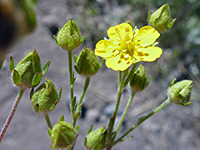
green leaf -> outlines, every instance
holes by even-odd
[[[100,68],[101,68],[104,62],[104,59],[101,59]]]
[[[33,68],[34,73],[42,72],[41,71],[41,67],[40,58],[36,50],[35,48],[32,56]]]
[[[126,137],[126,138],[121,140],[121,142],[125,141],[129,139],[132,139],[133,137],[134,136],[130,136]]]
[[[88,134],[92,131],[93,127],[93,126],[92,124],[88,130],[87,134]]]
[[[188,102],[183,105],[186,106],[187,106],[191,104],[193,102]]]
[[[53,37],[57,45],[59,45],[57,39],[55,35],[53,35]],[[60,31],[60,28],[59,29]]]
[[[12,56],[10,58],[10,71],[12,72],[14,69],[14,60]]]
[[[34,87],[38,85],[40,82],[42,78],[42,73],[40,72],[38,73],[36,73],[33,78],[32,83],[33,88]]]
[[[61,115],[60,120],[60,121],[64,121],[64,115]]]
[[[80,40],[81,44],[83,42],[86,36],[86,34],[84,34]]]
[[[48,133],[50,137],[51,135],[51,129],[48,129]]]
[[[149,23],[151,15],[150,10],[148,13],[148,18],[147,19],[148,23]]]
[[[59,94],[58,101],[60,101],[62,93],[62,88],[60,88]]]
[[[171,28],[176,20],[176,18],[172,20],[172,23],[171,21],[167,27],[169,30]]]
[[[76,64],[77,60],[77,55],[74,54],[74,61]]]
[[[175,83],[176,79],[175,77],[171,83],[170,82],[170,86],[171,86]]]
[[[20,77],[19,73],[15,70],[13,70],[13,75],[12,76],[14,84],[17,85],[20,83]]]
[[[75,129],[76,134],[79,130],[80,126],[77,126]]]
[[[42,70],[42,75],[43,77],[46,73],[50,65],[50,61],[48,61],[44,66]]]
[[[50,145],[48,146],[52,149],[55,149],[55,147]]]

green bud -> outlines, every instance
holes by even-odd
[[[34,92],[31,98],[31,101],[34,109],[36,113],[39,113],[44,114],[49,112],[53,110],[60,99],[58,95],[55,87],[53,83],[50,79],[46,78],[45,77],[45,82]]]
[[[157,9],[150,17],[150,11],[148,17],[148,21],[149,25],[150,25],[160,32],[163,32],[171,28],[173,25],[176,19],[173,19],[172,21],[169,5],[167,4],[162,5],[159,9]]]
[[[75,131],[73,127],[70,123],[63,121],[58,122],[55,126],[54,126],[52,130],[49,129],[50,140],[53,148],[65,148],[69,146],[74,143],[76,133],[75,132]]]
[[[130,85],[132,90],[134,93],[139,92],[145,89],[149,84],[151,79],[149,78],[147,79],[146,71],[144,66],[142,65],[139,66],[139,67],[134,73],[130,81]]]
[[[173,80],[169,88],[168,89],[168,96],[172,102],[174,102],[175,104],[184,105],[188,105],[192,103],[190,102],[189,102],[191,94],[191,92],[193,85],[193,81],[189,80],[185,80],[178,82],[174,84],[175,80]]]
[[[85,35],[81,38],[80,32],[78,27],[73,19],[69,19],[69,21],[65,24],[61,30],[60,29],[57,35],[57,39],[55,38],[56,41],[59,46],[66,50],[71,51],[76,48],[80,46],[83,41],[85,37]]]
[[[14,63],[12,58],[11,66],[12,76],[13,81],[16,85],[17,86],[23,88],[30,88],[36,86],[40,82],[42,75],[42,71],[40,62],[40,58],[36,50],[29,52],[14,68]]]
[[[84,76],[92,76],[96,74],[100,68],[99,58],[98,58],[92,50],[93,49],[88,49],[87,47],[83,49],[79,55],[76,61],[75,68],[76,72]]]
[[[104,148],[105,146],[106,135],[106,131],[107,131],[104,126],[100,128],[90,132],[88,134],[84,140],[84,146],[89,150],[100,150]]]

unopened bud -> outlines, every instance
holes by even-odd
[[[50,140],[53,148],[65,148],[69,146],[74,142],[76,133],[75,132],[75,131],[73,127],[70,123],[63,121],[58,122],[55,126],[54,126],[52,130],[49,129]]]
[[[85,35],[81,38],[80,32],[78,27],[77,25],[73,19],[69,19],[69,20],[58,33],[56,41],[59,46],[66,50],[71,51],[76,48],[80,46],[84,39]]]
[[[39,113],[44,114],[49,112],[53,110],[60,99],[58,95],[55,87],[53,83],[50,79],[46,78],[45,79],[45,83],[42,84],[34,93],[31,98],[31,101],[34,109],[36,113]]]
[[[96,74],[100,68],[99,58],[98,58],[92,50],[93,49],[84,48],[79,55],[77,60],[76,61],[75,68],[77,72],[81,75],[86,76],[92,76]]]
[[[30,88],[36,86],[40,81],[42,77],[42,71],[40,62],[40,58],[36,50],[29,52],[14,68],[14,61],[11,56],[11,66],[12,76],[13,82],[14,82],[16,86],[23,88]]]
[[[149,14],[148,21],[149,25],[150,25],[160,32],[163,32],[171,28],[173,25],[176,19],[173,19],[172,21],[169,5],[167,4],[162,5],[159,9],[157,9],[150,17],[150,12]]]
[[[106,130],[104,126],[102,127],[90,132],[86,137],[84,141],[84,146],[89,150],[99,150],[103,149],[105,145],[106,135]]]
[[[139,92],[145,89],[149,84],[151,79],[149,78],[147,79],[146,71],[144,66],[142,65],[139,66],[139,67],[134,73],[130,81],[130,85],[132,90],[134,93]]]
[[[178,82],[174,84],[175,80],[173,80],[169,88],[168,89],[168,95],[171,101],[177,104],[182,105],[188,105],[192,103],[190,102],[189,102],[191,94],[191,92],[193,85],[193,81],[189,80],[185,80]]]

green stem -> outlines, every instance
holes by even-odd
[[[124,120],[128,110],[133,100],[135,94],[136,93],[132,92],[130,99],[129,99],[124,111],[122,115],[119,123],[116,129],[116,132],[117,134]]]
[[[110,119],[108,127],[108,132],[107,139],[106,150],[110,150],[112,147],[112,137],[114,125],[118,110],[120,102],[121,97],[123,90],[124,86],[123,88],[123,82],[121,82],[122,73],[120,70],[119,75],[119,81],[118,90],[117,97],[115,105],[115,109],[113,113],[113,115]]]
[[[48,128],[52,129],[52,125],[48,114],[43,114],[43,115],[48,126]]]
[[[129,72],[125,81],[124,82],[124,87],[126,87],[130,80],[133,75],[134,72],[136,67],[138,66],[139,62],[138,62],[134,63],[134,64],[132,68]]]
[[[80,117],[81,113],[82,102],[84,97],[89,85],[90,81],[90,77],[86,77],[86,78],[83,90],[81,95],[79,101],[76,111],[77,118],[76,118],[74,122],[75,122],[75,126],[76,124],[76,122],[79,117]]]
[[[1,131],[0,136],[0,144],[3,138],[10,123],[14,115],[18,105],[25,90],[26,89],[20,89],[20,90],[16,99],[14,102],[9,115]]]
[[[137,127],[146,120],[150,117],[156,113],[160,110],[164,108],[166,106],[171,103],[170,99],[168,99],[163,102],[163,103],[150,113],[149,114],[142,117],[138,119],[137,123],[134,125],[125,133],[118,139],[114,142],[114,145],[118,143],[119,142],[121,142],[124,138],[125,137]]]
[[[71,111],[73,121],[72,125],[73,123],[73,127],[75,127],[75,122],[74,124],[75,118],[75,112],[76,98],[75,100],[73,91],[74,85],[74,79],[72,69],[72,51],[68,51],[68,56],[69,70],[70,85],[70,89],[71,103],[71,107],[70,105]]]

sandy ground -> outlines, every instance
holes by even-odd
[[[39,1],[38,14],[38,24],[37,28],[33,34],[25,38],[12,48],[11,52],[7,56],[0,74],[0,127],[2,127],[11,108],[13,102],[17,94],[19,89],[13,85],[10,77],[9,64],[9,56],[13,56],[15,62],[19,62],[22,57],[35,48],[38,52],[41,58],[41,62],[43,66],[49,59],[51,62],[50,68],[45,76],[51,79],[55,84],[58,90],[62,87],[63,89],[63,94],[60,102],[53,111],[49,114],[53,124],[57,123],[61,115],[64,114],[66,120],[70,122],[71,118],[68,105],[69,101],[69,96],[68,63],[67,52],[58,47],[55,42],[50,31],[54,26],[62,27],[67,20],[73,16],[73,12],[69,10],[65,0],[45,0]],[[152,117],[131,133],[134,138],[128,140],[123,143],[116,146],[112,150],[196,150],[200,150],[200,123],[195,116],[195,113],[192,106],[184,107],[171,104]],[[29,94],[30,90],[26,90],[21,100],[20,104],[4,138],[0,146],[0,150],[49,150],[50,143],[46,125],[43,116],[35,113],[32,108],[29,98]],[[84,101],[84,106],[86,110],[83,117],[77,122],[81,126],[75,150],[80,150],[84,149],[83,144],[83,140],[91,123],[96,128],[103,126],[107,126],[109,113],[114,103],[116,91],[117,91],[117,73],[103,66],[103,67],[96,76],[92,77],[90,85]],[[145,91],[145,94],[141,93],[136,94],[135,98],[121,132],[124,132],[136,122],[138,117],[148,112],[160,104],[166,97],[166,90],[161,92],[159,85],[154,80]],[[79,98],[83,86],[84,78],[76,74],[77,79],[75,85],[75,93]],[[120,112],[122,111],[130,93],[128,87],[123,94],[123,99],[121,103]],[[84,44],[73,53],[77,53],[86,45]],[[150,76],[154,76],[152,72]]]

